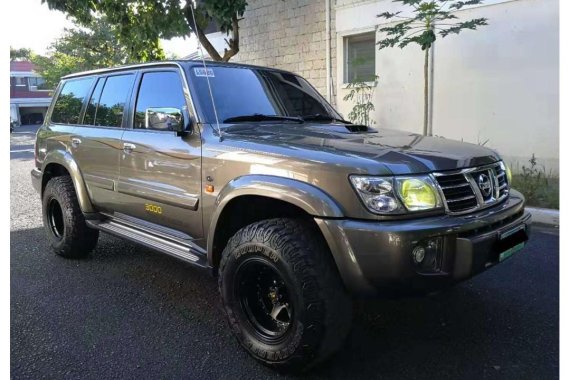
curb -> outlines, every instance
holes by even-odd
[[[560,226],[559,225],[559,214],[560,214],[559,210],[541,208],[527,207],[525,208],[531,213],[533,220],[532,219],[533,224],[538,224],[556,227]]]

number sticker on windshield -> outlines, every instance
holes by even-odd
[[[194,69],[195,76],[200,77],[214,77],[214,73],[212,69],[208,68],[204,68],[196,67]]]

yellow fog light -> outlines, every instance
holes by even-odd
[[[411,211],[426,210],[436,208],[440,206],[439,198],[433,185],[428,178],[404,178],[398,179],[399,187],[398,185],[399,194],[406,208]]]

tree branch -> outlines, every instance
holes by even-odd
[[[200,43],[204,48],[207,52],[212,60],[218,61],[222,61],[222,58],[218,52],[208,39],[201,28],[194,22],[195,18],[192,15],[193,10],[191,9],[192,5],[191,1],[187,0],[184,10],[185,17],[191,30],[197,37]]]
[[[236,13],[232,18],[232,37],[228,40],[226,42],[230,49],[224,49],[224,56],[222,57],[222,61],[226,62],[228,61],[239,52],[239,20]]]

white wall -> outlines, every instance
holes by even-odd
[[[559,144],[558,7],[558,0],[495,0],[484,5],[456,12],[460,19],[487,17],[489,25],[474,31],[465,30],[458,36],[453,35],[437,41],[434,50],[434,73],[433,134],[476,143],[488,140],[487,146],[497,149],[513,166],[526,164],[533,152],[546,169],[558,173]],[[376,68],[379,81],[374,100],[376,109],[374,116],[378,127],[394,128],[421,133],[423,124],[423,52],[415,45],[402,49],[387,49],[377,52]],[[382,20],[374,16],[380,13],[397,9],[391,0],[377,0],[336,7],[337,46],[343,47],[343,36],[374,29]],[[352,107],[341,99],[347,91],[342,85],[343,51],[339,47],[337,57],[338,104],[341,112],[346,115]]]

